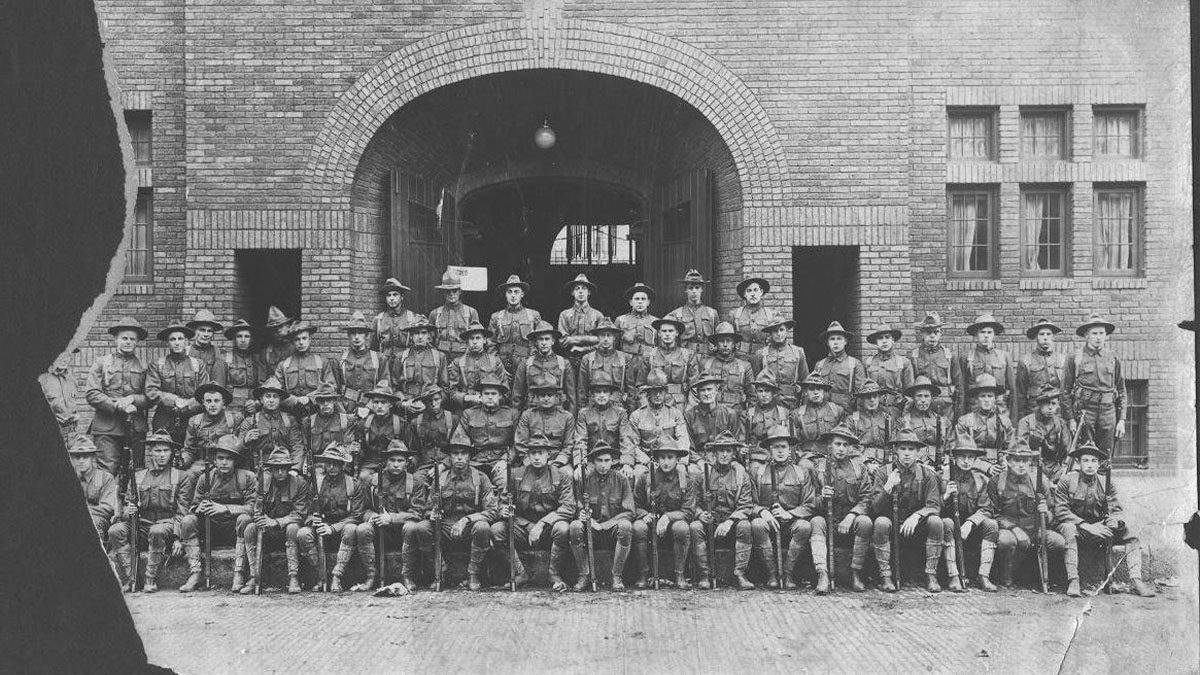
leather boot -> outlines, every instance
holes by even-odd
[[[687,580],[685,572],[690,545],[690,541],[686,538],[683,542],[675,541],[673,545],[674,570],[676,586],[682,590],[688,590],[692,588],[691,583]]]
[[[620,580],[619,584],[614,581],[613,590],[625,590],[623,577],[630,551],[630,545],[627,543],[622,544],[619,540],[614,548],[611,572],[612,577],[616,580]]]
[[[782,584],[785,590],[796,590],[800,587],[795,581],[795,572],[802,550],[801,546],[794,542],[790,543],[785,557]]]
[[[767,574],[767,581],[765,585],[767,589],[776,590],[780,588],[780,584],[776,567],[775,552],[775,548],[773,542],[769,541],[760,548],[760,551]]]
[[[240,594],[248,595],[253,594],[258,590],[259,580],[259,575],[261,566],[259,557],[261,553],[258,547],[256,537],[246,541],[246,554],[249,571],[248,580],[244,586],[240,589]]]
[[[163,553],[158,551],[148,551],[146,568],[143,585],[143,592],[148,593],[153,593],[157,591],[157,585],[156,580],[158,571],[163,557]]]
[[[514,551],[510,561],[512,568],[512,572],[514,577],[512,581],[513,585],[517,588],[521,588],[529,579],[528,573],[518,552]]]
[[[289,577],[287,592],[290,594],[299,594],[301,591],[301,587],[298,580],[298,576],[292,573]]]
[[[468,589],[472,591],[481,591],[482,585],[480,578],[480,569],[487,550],[471,544],[470,555],[468,567]]]
[[[352,556],[352,550],[349,545],[343,542],[339,546],[336,556],[336,561],[332,573],[332,578],[330,586],[330,591],[336,593],[343,592],[342,578],[346,567]]]
[[[752,590],[756,587],[744,576],[749,563],[751,555],[751,545],[738,542],[735,545],[734,580],[736,587],[740,590]]]
[[[997,592],[998,590],[997,586],[991,581],[989,576],[981,574],[977,577],[977,581],[981,589],[986,592]]]
[[[997,587],[990,581],[990,573],[993,565],[995,553],[997,546],[996,542],[989,541],[985,539],[981,542],[980,555],[980,561],[977,580],[981,589],[987,592],[997,592]]]
[[[298,577],[299,573],[299,559],[297,543],[293,542],[285,542],[285,556],[287,571],[289,577]]]
[[[332,574],[329,588],[329,592],[334,593],[342,593],[344,590],[342,583],[342,575],[336,571]]]
[[[200,552],[200,548],[198,540],[184,541],[185,556],[188,562],[190,573],[188,578],[185,582],[178,590],[183,593],[189,593],[194,591],[198,588],[201,579],[202,565]],[[211,571],[205,572],[211,574]]]
[[[649,545],[646,543],[639,543],[634,546],[637,550],[639,565],[639,573],[633,585],[635,589],[645,589],[649,584],[650,567],[649,552]],[[650,536],[654,536],[652,532]]]
[[[245,562],[244,558],[247,553],[247,546],[243,539],[238,539],[235,545],[234,562],[234,571],[233,580],[231,586],[231,592],[239,593],[245,584]]]
[[[121,547],[114,553],[122,573],[118,578],[121,583],[123,592],[130,592],[132,568],[131,546],[127,544]]]
[[[1080,581],[1078,577],[1075,577],[1068,580],[1066,595],[1070,597],[1081,597]]]
[[[588,565],[586,546],[584,542],[571,543],[572,554],[575,561],[578,577],[576,583],[573,587],[573,590],[581,592],[585,590],[589,587],[591,579],[591,571]]]
[[[1142,550],[1138,543],[1130,542],[1125,545],[1129,550],[1126,559],[1131,585],[1131,591],[1136,595],[1143,597],[1153,597],[1157,594],[1154,588],[1153,584],[1148,584],[1143,581],[1142,566]]]
[[[817,595],[825,595],[829,593],[830,589],[830,582],[829,575],[826,569],[822,568],[816,571],[817,577],[815,588]]]
[[[698,569],[698,577],[696,587],[701,590],[710,590],[713,586],[711,576],[711,571],[707,546],[707,542],[701,540],[695,547],[696,564]]]
[[[375,547],[373,542],[365,541],[358,543],[357,548],[360,555],[360,560],[365,571],[365,576],[364,581],[360,584],[355,586],[353,590],[358,591],[366,591],[373,590],[376,586],[376,564],[377,560]]]
[[[926,588],[929,593],[940,593],[942,590],[936,574],[927,574],[927,584]]]
[[[897,589],[892,577],[890,542],[884,542],[881,544],[877,543],[873,546],[880,577],[879,589],[885,592],[896,592]]]
[[[559,572],[563,555],[562,547],[556,542],[552,542],[550,552],[549,568],[548,572],[551,589],[556,592],[562,592],[566,590],[567,586],[560,576]]]
[[[958,575],[949,576],[948,591],[956,593],[963,593],[967,591],[963,584]]]
[[[865,592],[866,587],[862,579],[862,574],[860,569],[852,569],[851,572],[852,590],[855,592]]]
[[[1011,588],[1014,586],[1013,575],[1014,569],[1020,569],[1025,557],[1025,553],[1018,548],[1014,547],[1007,558],[1003,569],[1001,585],[1006,588]]]
[[[409,592],[413,592],[418,589],[415,582],[413,556],[414,555],[410,546],[404,546],[401,550],[401,582]]]
[[[317,547],[323,545],[318,536],[311,549],[305,553],[305,557],[313,571],[315,582],[313,588],[315,590],[323,590],[328,579],[322,578],[322,572],[320,564],[320,557],[317,551]]]
[[[890,572],[888,574],[881,576],[881,580],[879,586],[880,590],[887,593],[894,593],[898,591],[892,579]]]

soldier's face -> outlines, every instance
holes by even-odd
[[[366,347],[368,333],[365,331],[353,331],[349,333],[349,341],[352,348],[356,350],[360,350]]]
[[[336,400],[324,398],[318,400],[318,405],[319,413],[324,416],[332,416],[336,407]]]
[[[397,290],[389,290],[385,295],[385,301],[388,307],[392,309],[398,308],[402,303],[404,298],[403,293]]]
[[[773,389],[765,386],[760,386],[755,389],[755,394],[757,402],[762,406],[766,406],[770,404],[774,398],[775,392]]]
[[[278,483],[286,480],[289,472],[289,466],[273,465],[269,467],[270,474],[272,475],[274,482]]]
[[[571,293],[574,301],[577,303],[582,304],[587,302],[590,296],[590,289],[586,286],[582,284],[576,284],[572,289]]]
[[[468,350],[473,354],[478,354],[483,352],[486,342],[485,336],[479,333],[472,333],[467,339]]]
[[[714,455],[715,463],[721,466],[727,466],[732,463],[735,449],[731,446],[721,446],[716,449]]]
[[[197,344],[206,345],[211,343],[214,336],[213,328],[209,325],[200,325],[195,330],[195,337]]]
[[[1108,336],[1106,329],[1101,326],[1095,326],[1088,329],[1085,335],[1086,344],[1093,349],[1098,349],[1106,343]]]
[[[655,454],[655,462],[660,469],[666,472],[674,470],[678,462],[678,455],[672,451],[662,451]]]
[[[460,448],[455,448],[450,451],[449,456],[450,462],[453,468],[460,470],[464,469],[467,465],[469,460],[470,454],[468,450]]]
[[[942,336],[943,330],[940,328],[926,329],[921,330],[922,340],[925,345],[931,347],[938,345]]]
[[[148,450],[150,457],[156,468],[162,468],[167,466],[171,461],[173,453],[172,447],[168,445],[160,443],[156,443],[151,445]]]
[[[757,283],[750,283],[745,287],[744,294],[744,299],[748,304],[755,305],[761,301],[764,293],[762,287]]]
[[[1081,472],[1086,476],[1095,476],[1099,471],[1101,464],[1100,459],[1093,455],[1083,455],[1078,461],[1078,465]]]
[[[292,335],[291,339],[297,353],[306,353],[309,349],[311,342],[311,334],[307,331],[302,331]]]
[[[281,396],[276,392],[264,392],[261,398],[261,403],[264,409],[270,411],[274,411],[279,409],[281,402]]]
[[[545,448],[538,448],[534,449],[530,449],[528,452],[529,465],[535,468],[542,468],[547,465],[549,457],[548,450]]]
[[[213,462],[217,471],[223,474],[227,474],[231,472],[235,465],[235,458],[233,454],[223,451],[217,451]]]
[[[444,394],[439,392],[440,393],[433,394],[424,399],[428,411],[436,412],[441,410],[444,402]]]
[[[481,390],[480,395],[483,407],[489,409],[494,409],[499,406],[501,395],[500,391],[497,389],[489,387]]]
[[[557,400],[556,392],[552,390],[550,391],[540,390],[534,393],[533,397],[534,405],[540,409],[547,410],[551,408],[556,404]]]
[[[612,454],[604,453],[594,457],[592,461],[593,465],[600,475],[605,475],[610,472],[614,463],[614,459]]]
[[[835,460],[841,461],[847,457],[852,447],[851,443],[846,439],[839,436],[834,436],[829,442],[829,449],[832,456]]]
[[[514,307],[520,305],[523,299],[524,293],[523,289],[518,287],[508,287],[505,291],[505,297],[508,304],[509,305]]]
[[[406,455],[398,454],[393,454],[388,456],[386,463],[386,469],[391,473],[396,474],[404,472],[406,470],[408,462],[408,458]]]
[[[697,397],[701,403],[707,404],[711,404],[716,401],[718,385],[710,383],[699,387],[696,389]]]
[[[177,354],[184,352],[188,344],[188,340],[186,336],[183,332],[173,332],[168,335],[167,341],[170,352]]]
[[[954,463],[959,469],[965,471],[970,469],[975,460],[973,453],[954,453]]]
[[[995,336],[995,331],[993,327],[988,326],[977,329],[975,337],[975,340],[978,345],[986,347],[990,347],[994,342]]]
[[[319,462],[325,467],[325,473],[327,478],[336,478],[341,475],[344,469],[344,464],[339,461],[330,461],[327,460]]]
[[[932,395],[930,391],[923,389],[914,392],[913,397],[914,404],[917,410],[922,412],[926,411],[931,407],[932,399]]]
[[[889,333],[877,337],[876,344],[877,349],[881,352],[890,352],[894,346],[895,342],[893,335]]]
[[[791,449],[787,439],[778,439],[770,442],[769,446],[769,450],[772,460],[777,463],[781,463],[789,460],[791,455]]]
[[[666,395],[666,389],[654,389],[647,392],[647,400],[651,405],[660,406],[665,403]]]
[[[456,304],[460,301],[462,292],[460,289],[454,289],[445,291],[445,300],[446,304]]]
[[[992,392],[984,392],[977,394],[976,399],[979,408],[983,411],[990,411],[996,408],[996,395]]]
[[[824,388],[818,387],[809,387],[804,389],[804,392],[809,403],[816,405],[822,404],[825,400],[825,392]]]
[[[417,330],[409,332],[414,346],[423,347],[430,345],[431,333],[429,330]]]
[[[549,354],[553,349],[555,339],[552,334],[539,334],[536,339],[536,346],[539,351],[544,354]]]
[[[704,289],[702,284],[688,283],[685,287],[685,295],[688,303],[695,305],[701,304]]]
[[[373,397],[368,400],[367,406],[371,413],[377,416],[384,416],[390,413],[392,403],[389,399],[380,397]]]
[[[860,400],[867,411],[874,411],[879,408],[880,396],[876,394],[865,396],[860,398]]]
[[[275,327],[273,331],[276,340],[284,340],[290,329],[293,322],[290,321],[282,325]]]
[[[247,350],[250,348],[252,340],[252,335],[250,331],[246,330],[239,330],[234,335],[234,345],[236,349],[243,351]]]
[[[1011,472],[1018,476],[1027,475],[1030,471],[1032,459],[1027,457],[1014,457],[1010,456],[1006,461]]]
[[[1048,328],[1041,328],[1037,333],[1035,337],[1037,344],[1039,348],[1047,350],[1052,347],[1054,340],[1054,332]]]
[[[224,398],[219,392],[210,392],[205,393],[203,397],[203,406],[206,413],[210,416],[217,416],[222,412],[225,403]]]
[[[599,349],[606,351],[611,351],[615,346],[615,334],[610,331],[603,331],[597,334]]]
[[[787,329],[785,325],[781,325],[771,329],[768,334],[772,342],[776,344],[782,344],[786,342],[787,336]]]
[[[603,407],[609,404],[612,394],[611,390],[605,387],[599,387],[592,390],[592,398],[594,405]]]
[[[911,466],[915,461],[919,450],[919,446],[906,443],[898,446],[897,451],[897,456],[900,463],[905,466]]]
[[[1052,399],[1054,400],[1044,401],[1038,404],[1039,413],[1044,417],[1051,417],[1059,414],[1060,410],[1060,403],[1058,399]]]
[[[716,340],[716,347],[719,354],[723,356],[727,356],[732,353],[736,341],[730,337],[721,337]]]
[[[139,341],[138,335],[135,331],[129,330],[123,330],[118,332],[114,338],[116,349],[120,352],[126,354],[131,354],[136,347]]]
[[[827,337],[827,345],[831,353],[835,354],[839,354],[845,350],[846,342],[845,336],[838,334]]]
[[[678,335],[677,327],[668,324],[662,326],[658,332],[659,341],[663,346],[670,347],[675,345]]]
[[[72,466],[77,474],[82,475],[95,465],[94,454],[71,454],[70,458]]]
[[[632,310],[636,313],[644,313],[647,309],[650,303],[648,295],[644,292],[639,291],[634,293],[630,298],[629,302]]]

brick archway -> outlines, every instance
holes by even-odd
[[[305,185],[311,200],[334,206],[349,206],[356,164],[373,135],[393,113],[422,94],[459,81],[505,71],[552,68],[608,74],[647,84],[674,94],[696,108],[714,127],[730,149],[742,187],[743,206],[776,206],[785,199],[789,181],[779,136],[764,110],[745,83],[721,63],[700,50],[668,36],[631,27],[593,21],[569,20],[557,22],[554,28],[540,31],[524,21],[496,22],[465,27],[427,37],[387,56],[361,77],[337,101],[315,141],[306,166]]]

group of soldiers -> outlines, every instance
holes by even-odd
[[[1141,579],[1141,555],[1103,464],[1124,432],[1125,390],[1120,364],[1106,343],[1115,325],[1093,314],[1076,331],[1086,344],[1070,356],[1053,351],[1060,328],[1045,318],[1025,331],[1035,348],[1016,359],[993,345],[1005,326],[987,313],[965,328],[976,343],[959,357],[940,343],[945,325],[934,311],[916,325],[919,343],[907,356],[897,350],[903,331],[885,324],[866,336],[877,351],[863,362],[845,352],[852,334],[835,321],[821,334],[829,350],[810,370],[807,354],[789,341],[794,322],[763,305],[767,279],[746,278],[736,288],[744,303],[723,320],[702,301],[708,281],[693,269],[681,281],[688,301],[661,318],[650,313],[656,291],[639,282],[625,292],[631,311],[612,320],[588,305],[596,286],[582,273],[563,288],[573,301],[553,326],[522,302],[530,286],[514,274],[498,288],[507,302],[484,327],[450,271],[441,279],[445,302],[425,316],[404,307],[409,288],[393,277],[380,290],[387,308],[372,319],[354,311],[345,325],[346,347],[338,356],[318,355],[310,349],[316,326],[272,308],[262,329],[239,319],[226,328],[207,309],[156,333],[169,351],[147,365],[136,351],[150,333],[133,317],[109,327],[115,346],[90,369],[85,398],[95,410],[88,436],[63,431],[98,531],[129,591],[138,585],[138,539],[147,543],[143,590],[153,592],[166,555],[185,556],[192,572],[180,591],[195,591],[205,573],[199,533],[232,532],[235,542],[233,591],[258,593],[265,546],[283,544],[291,593],[301,593],[301,562],[308,563],[316,587],[341,592],[351,558],[358,555],[365,578],[352,588],[367,591],[385,581],[387,541],[401,551],[400,581],[411,591],[423,575],[441,587],[444,544],[469,548],[467,588],[481,589],[488,555],[506,561],[513,590],[529,580],[517,549],[549,547],[551,587],[564,591],[563,564],[569,548],[579,575],[573,589],[623,588],[629,553],[636,553],[635,586],[714,587],[711,557],[718,542],[733,546],[732,586],[752,590],[746,569],[757,553],[769,588],[798,589],[802,558],[811,558],[816,593],[830,592],[834,545],[850,546],[852,590],[863,591],[868,549],[873,549],[881,591],[897,590],[901,541],[925,542],[926,589],[937,593],[939,565],[944,562],[950,591],[965,591],[964,546],[979,549],[978,587],[995,592],[990,572],[998,549],[1005,563],[999,579],[1008,586],[1027,553],[1036,547],[1044,586],[1046,550],[1062,551],[1068,595],[1079,596],[1078,548],[1123,544],[1134,593],[1154,594]],[[595,569],[595,547],[613,548],[611,570]],[[659,571],[659,546],[670,546],[673,576]],[[232,343],[226,351],[213,343],[219,333]]]

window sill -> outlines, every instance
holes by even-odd
[[[1092,289],[1144,289],[1148,287],[1148,282],[1146,278],[1142,277],[1094,277],[1092,280]]]
[[[152,282],[140,283],[123,283],[118,286],[115,295],[150,295],[154,294],[154,285]]]
[[[1001,286],[1001,281],[997,279],[948,279],[946,282],[946,288],[951,291],[962,290],[1000,290]]]
[[[1056,290],[1071,289],[1075,287],[1074,279],[1066,277],[1042,277],[1040,278],[1022,278],[1019,283],[1019,290],[1048,290],[1052,289]]]

